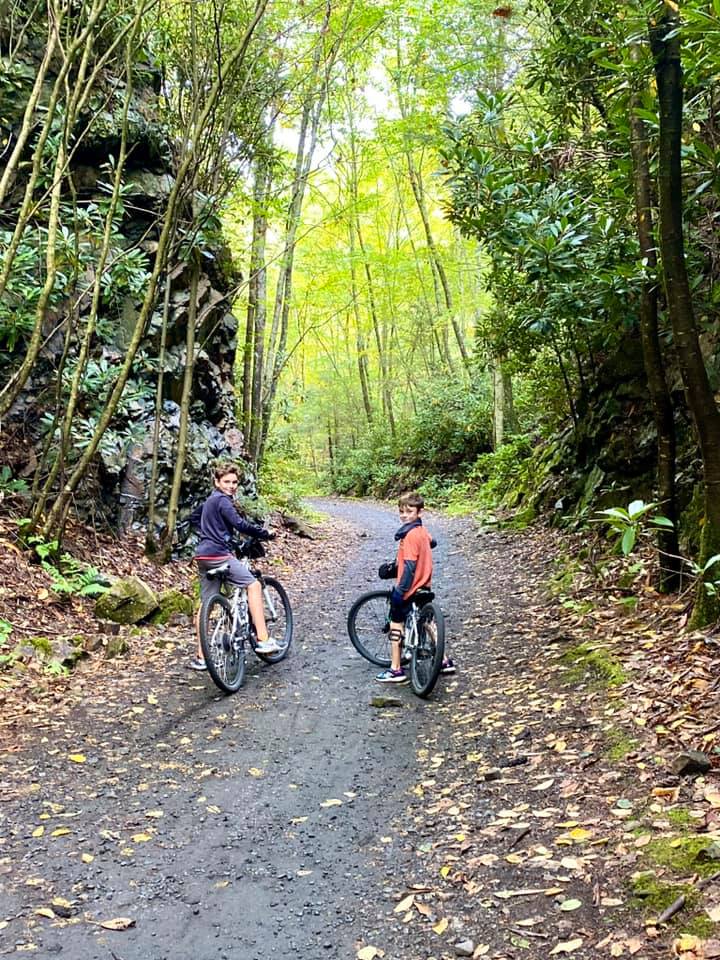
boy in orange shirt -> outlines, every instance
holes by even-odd
[[[391,643],[391,667],[376,676],[377,681],[383,683],[405,683],[408,679],[402,665],[402,645],[405,621],[414,594],[421,588],[431,586],[433,565],[431,549],[434,544],[428,531],[424,528],[420,514],[424,508],[424,499],[419,493],[412,491],[401,494],[398,503],[399,512],[402,525],[396,533],[395,538],[399,543],[397,558],[397,582],[391,593],[390,626],[389,638]],[[442,672],[447,674],[456,672],[452,659],[446,658],[443,663]]]

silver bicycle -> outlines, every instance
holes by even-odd
[[[206,599],[201,606],[199,625],[201,646],[209,674],[216,685],[225,693],[234,693],[240,688],[244,680],[246,665],[246,652],[248,645],[259,659],[271,664],[278,663],[287,656],[293,637],[293,616],[288,596],[282,584],[273,577],[265,576],[260,570],[250,566],[248,560],[265,556],[265,551],[260,540],[250,539],[239,545],[236,552],[239,559],[247,564],[251,572],[261,584],[266,623],[280,649],[270,655],[257,652],[257,636],[249,611],[246,589],[229,583],[229,564],[220,566],[207,574],[210,579],[217,579],[220,591]]]
[[[412,602],[404,624],[403,661],[409,660],[410,683],[415,694],[423,698],[428,697],[434,688],[442,668],[445,645],[445,625],[442,610],[434,601],[434,593],[426,588],[420,588],[412,598]],[[382,667],[389,667],[391,663],[390,632],[390,602],[391,590],[376,590],[361,595],[355,602],[348,613],[347,628],[351,641],[359,653],[373,664]]]

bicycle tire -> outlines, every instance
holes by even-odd
[[[347,629],[351,642],[360,655],[370,662],[380,667],[389,667],[391,663],[391,651],[389,637],[390,590],[374,590],[361,595],[353,604],[349,611],[347,619]]]
[[[431,602],[423,606],[418,616],[418,636],[417,643],[412,651],[410,666],[410,681],[413,691],[418,697],[425,698],[429,697],[436,684],[442,668],[445,645],[445,632],[444,617],[439,606]],[[431,624],[436,628],[433,630]]]
[[[233,617],[232,606],[226,597],[216,594],[206,599],[201,606],[200,617],[200,642],[208,671],[213,681],[219,689],[228,694],[236,693],[243,683],[246,663],[244,643],[238,643],[232,636],[232,625]]]
[[[264,577],[262,590],[266,623],[269,632],[281,649],[273,654],[262,654],[255,651],[256,655],[265,662],[272,664],[282,661],[288,654],[293,637],[294,622],[292,610],[288,595],[281,583],[272,577]]]

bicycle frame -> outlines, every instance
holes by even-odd
[[[418,618],[420,609],[414,601],[405,619],[404,630],[403,647],[411,650],[418,645]]]

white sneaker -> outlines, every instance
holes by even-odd
[[[270,637],[265,641],[258,641],[255,648],[255,652],[264,655],[271,655],[280,652],[280,647],[274,639]]]

